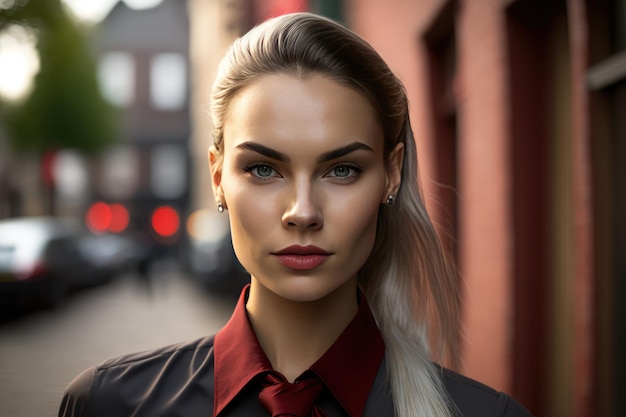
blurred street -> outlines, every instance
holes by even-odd
[[[215,333],[229,319],[236,297],[225,298],[207,293],[195,285],[171,264],[155,265],[150,287],[132,274],[125,275],[103,286],[85,290],[72,295],[58,309],[33,312],[20,318],[0,324],[0,416],[23,417],[56,417],[64,387],[82,370],[110,357],[153,348]]]
[[[626,0],[349,1],[345,0],[0,0],[0,417],[55,416],[64,387],[84,368],[116,355],[148,349],[215,333],[229,317],[235,301],[205,292],[172,267],[151,264],[167,256],[176,257],[203,287],[222,292],[238,288],[249,278],[234,253],[228,214],[217,212],[206,155],[215,131],[210,115],[211,93],[220,61],[235,39],[268,18],[291,12],[312,12],[342,23],[372,46],[405,86],[424,200],[461,283],[461,369],[463,374],[513,396],[536,417],[626,417],[626,220]],[[59,307],[3,321],[2,314],[21,303]],[[154,268],[151,291],[142,279]],[[66,292],[90,286],[65,298]]]

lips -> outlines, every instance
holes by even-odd
[[[293,245],[272,254],[276,257],[279,263],[288,268],[301,271],[314,269],[326,261],[332,254],[318,247],[311,245],[303,246],[297,245]]]

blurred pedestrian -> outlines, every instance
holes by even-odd
[[[235,253],[251,277],[228,324],[217,335],[178,345],[111,360],[80,375],[68,388],[61,407],[60,416],[154,416],[159,415],[212,416],[405,416],[526,417],[530,414],[513,399],[434,363],[456,363],[459,314],[457,281],[427,213],[416,176],[417,159],[404,88],[377,53],[351,30],[325,18],[306,13],[286,15],[265,22],[235,42],[222,62],[212,92],[214,142],[209,154],[214,194],[218,211],[229,215]]]
[[[154,244],[150,244],[141,248],[140,251],[137,262],[137,276],[139,285],[150,295],[152,292],[152,279],[151,274],[153,265],[158,258],[158,254]]]
[[[149,295],[152,294],[155,281],[155,265],[164,259],[165,251],[162,245],[156,241],[149,230],[137,229],[133,235],[136,243],[136,275],[138,286]]]

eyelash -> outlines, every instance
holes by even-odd
[[[274,167],[269,164],[265,163],[255,163],[244,167],[244,171],[251,174],[257,180],[263,181],[267,181],[267,180],[275,177],[275,175],[265,176],[257,175],[259,174],[254,172],[254,171],[260,168],[266,167],[276,173],[278,172]]]
[[[337,181],[344,182],[352,182],[358,178],[363,171],[363,170],[356,166],[351,164],[347,164],[339,164],[331,168],[323,177],[332,178]],[[257,181],[269,181],[271,178],[282,177],[272,165],[265,163],[256,163],[244,167],[244,172],[251,174]],[[343,177],[335,175],[331,176],[328,175],[340,168],[344,168],[352,171],[347,176]],[[275,175],[263,176],[254,171],[260,168],[269,168]]]
[[[348,175],[344,177],[336,176],[331,176],[334,180],[344,182],[352,182],[356,180],[360,175],[364,171],[358,167],[354,165],[348,164],[340,164],[335,166],[329,170],[325,177],[328,177],[328,174],[332,173],[338,169],[341,168],[347,169],[351,171]]]

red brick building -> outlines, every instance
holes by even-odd
[[[266,14],[306,9],[340,19],[374,45],[405,84],[408,93],[421,166],[420,173],[430,207],[449,249],[458,262],[463,291],[462,372],[516,397],[537,416],[610,416],[626,414],[626,399],[619,395],[626,374],[625,359],[618,353],[626,351],[626,220],[626,87],[626,0],[554,0],[419,0],[269,1],[225,1],[226,14],[235,9],[241,11],[239,30],[244,30]],[[206,58],[205,64],[219,56],[235,33],[230,24],[212,58]],[[191,1],[196,16],[201,16],[202,0]],[[196,128],[206,130],[206,118]]]
[[[538,416],[581,416],[622,415],[626,410],[617,387],[623,386],[624,361],[617,352],[624,352],[624,292],[626,231],[623,216],[625,212],[626,72],[626,1],[557,0],[540,2],[528,0],[450,0],[392,1],[358,0],[344,3],[344,15],[348,25],[371,42],[405,83],[411,101],[413,124],[418,144],[423,182],[432,208],[457,259],[464,288],[463,372],[514,395]]]

